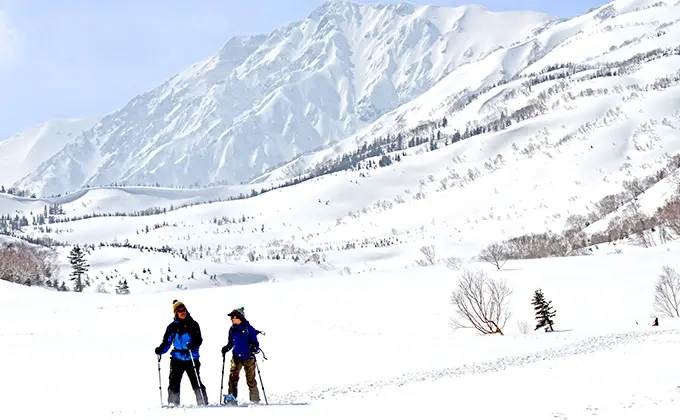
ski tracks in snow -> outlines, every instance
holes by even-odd
[[[503,357],[490,361],[466,364],[456,367],[428,371],[408,373],[397,377],[375,381],[370,381],[344,386],[319,388],[308,391],[297,391],[273,396],[272,400],[278,403],[293,403],[308,402],[341,396],[362,394],[392,387],[398,387],[411,384],[472,375],[482,375],[553,360],[605,351],[632,342],[664,334],[669,335],[680,334],[678,331],[666,330],[657,331],[641,331],[621,333],[590,337],[581,340],[567,345],[552,348],[524,355]]]

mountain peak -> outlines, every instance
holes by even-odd
[[[135,98],[119,110],[106,116],[95,128],[86,132],[30,175],[20,181],[18,186],[43,194],[63,193],[87,185],[130,184],[176,186],[247,182],[276,166],[307,152],[329,145],[357,132],[387,113],[423,94],[455,69],[478,60],[507,45],[525,40],[550,19],[545,14],[532,13],[471,13],[480,6],[451,7],[417,6],[409,3],[366,5],[343,0],[331,0],[321,4],[308,18],[282,26],[268,34],[255,34],[230,38],[216,55],[193,65],[156,88]]]

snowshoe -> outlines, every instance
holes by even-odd
[[[229,394],[225,394],[223,397],[223,405],[233,406],[237,406],[238,405],[238,401],[237,400],[233,395]]]

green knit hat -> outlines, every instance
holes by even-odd
[[[243,321],[245,321],[244,309],[245,308],[241,307],[231,311],[228,315],[230,317],[236,317],[242,320]]]

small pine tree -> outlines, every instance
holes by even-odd
[[[73,288],[75,292],[81,292],[84,288],[85,283],[90,283],[86,280],[84,283],[83,278],[89,267],[85,259],[85,254],[83,250],[80,246],[76,245],[71,251],[68,258],[72,268],[72,272],[70,278],[74,283]]]
[[[126,280],[121,280],[116,287],[116,294],[122,295],[126,295],[130,294],[129,286],[128,285]]]
[[[534,330],[536,330],[544,326],[546,331],[553,331],[554,318],[556,311],[551,307],[552,301],[546,301],[541,289],[537,289],[534,294],[534,297],[532,301],[536,315],[537,324]]]

